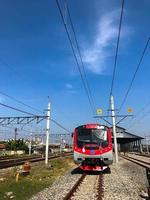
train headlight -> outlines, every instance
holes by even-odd
[[[84,154],[85,152],[85,148],[83,146],[82,151]]]

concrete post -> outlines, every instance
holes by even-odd
[[[116,130],[115,116],[115,112],[114,99],[112,95],[110,96],[110,100],[112,115],[112,121],[113,129],[114,143],[115,158],[115,162],[118,163],[118,149],[117,145]]]
[[[49,144],[49,140],[50,126],[50,102],[48,102],[47,117],[46,132],[46,144],[45,159],[45,163],[47,166],[48,162],[48,158]]]

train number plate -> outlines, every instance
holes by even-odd
[[[95,151],[94,150],[90,150],[90,154],[93,155],[95,154]]]

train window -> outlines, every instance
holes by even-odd
[[[107,139],[107,131],[104,129],[98,130],[100,129],[96,130],[98,129],[93,129],[91,130],[92,134],[92,137],[96,139],[96,140],[100,140],[98,139],[106,141]]]
[[[95,143],[100,145],[100,144],[102,145],[103,143],[107,143],[107,131],[104,129],[88,129],[82,128],[81,130],[81,128],[77,130],[77,144],[79,148],[82,148],[84,144]]]

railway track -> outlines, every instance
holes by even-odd
[[[130,153],[132,156],[132,154],[144,157],[150,157],[150,154],[140,153]]]
[[[29,156],[31,157],[18,158],[12,159],[0,160],[0,169],[4,169],[7,168],[21,165],[25,163],[25,161],[28,161],[32,163],[35,162],[44,161],[45,159],[45,157],[37,156]],[[60,155],[52,155],[54,156],[50,156],[49,159],[54,159],[59,157],[63,157]],[[67,154],[63,156],[69,156],[73,154]]]
[[[72,200],[85,199],[102,200],[103,198],[104,191],[103,186],[103,174],[95,175],[87,175],[84,173],[77,181],[71,189],[63,199],[64,200]]]
[[[34,158],[38,158],[42,157],[39,155],[37,156],[30,156],[18,157],[12,158],[8,158],[4,159],[6,158],[0,160],[0,164],[3,163],[14,162],[12,161],[19,160],[17,161],[21,160],[19,161],[25,160],[23,161],[28,160]]]
[[[8,156],[0,157],[0,162],[10,160],[18,159],[22,159],[23,157],[23,159],[28,158],[32,158],[34,156],[35,157],[39,157],[42,155],[23,155],[25,156],[21,155],[23,156]]]
[[[142,160],[128,156],[122,155],[119,156],[121,157],[128,160],[141,166],[145,168],[146,168],[150,169],[150,162]]]

